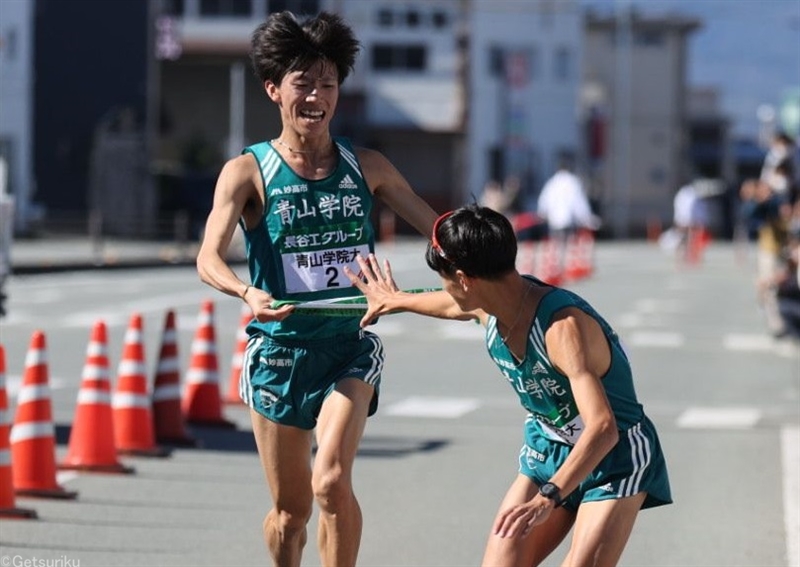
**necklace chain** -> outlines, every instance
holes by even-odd
[[[531,290],[533,286],[527,281],[527,288],[521,300],[517,310],[517,314],[512,324],[508,329],[505,337],[500,333],[501,338],[506,345],[514,329],[521,318],[522,313],[524,312],[523,307],[525,301]]]
[[[318,153],[320,150],[297,150],[293,148],[284,142],[280,138],[276,138],[271,141],[282,146],[287,149],[292,153],[308,155]]]

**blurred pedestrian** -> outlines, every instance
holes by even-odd
[[[524,425],[524,443],[519,455],[519,473],[506,494],[493,523],[483,559],[484,567],[514,567],[539,565],[576,528],[564,565],[615,565],[622,554],[640,509],[670,504],[671,496],[666,465],[655,428],[636,397],[630,363],[614,330],[584,299],[569,291],[520,274],[515,268],[517,245],[510,221],[492,210],[472,205],[444,214],[436,221],[426,253],[427,264],[441,277],[443,291],[421,294],[399,292],[387,260],[382,269],[374,256],[359,262],[363,279],[350,272],[351,281],[367,296],[369,306],[362,325],[385,313],[407,311],[437,318],[480,321],[486,328],[486,345],[493,361],[511,385],[528,415]]]
[[[557,171],[545,182],[537,201],[537,215],[546,222],[548,238],[556,241],[558,260],[557,274],[563,273],[566,255],[565,251],[568,240],[581,229],[592,231],[599,230],[601,223],[599,217],[593,214],[581,180],[574,172],[574,166],[572,157],[565,154],[559,158]]]
[[[753,227],[757,234],[757,265],[756,282],[757,298],[763,310],[768,330],[775,337],[783,336],[786,332],[785,324],[779,312],[777,301],[777,289],[776,282],[782,269],[782,254],[787,243],[789,221],[791,208],[782,195],[777,194],[764,179],[758,179],[752,184],[742,185],[742,199],[747,222]]]
[[[772,138],[761,169],[760,179],[766,182],[777,195],[785,195],[786,190],[797,181],[797,151],[794,140],[786,132],[777,132]]]
[[[379,337],[360,328],[358,318],[329,318],[294,314],[291,305],[273,309],[274,299],[314,300],[358,294],[342,271],[347,264],[357,269],[355,254],[368,255],[374,248],[374,231],[369,219],[374,197],[380,199],[421,233],[429,236],[436,214],[413,190],[392,164],[378,151],[354,147],[348,139],[330,136],[330,124],[336,109],[341,84],[351,72],[360,46],[350,27],[339,16],[324,12],[302,21],[288,11],[273,14],[252,34],[251,63],[267,95],[280,111],[281,130],[275,138],[246,147],[242,155],[227,162],[220,173],[197,262],[200,279],[224,293],[243,299],[253,311],[254,319],[247,328],[248,338],[240,386],[241,397],[250,406],[252,427],[273,504],[263,523],[264,537],[274,565],[299,566],[315,499],[319,509],[318,551],[324,565],[355,565],[362,532],[362,514],[352,486],[352,468],[367,418],[376,411],[384,353]],[[226,252],[238,222],[244,230],[251,284],[243,282],[226,262]]]
[[[687,182],[680,187],[673,200],[673,226],[677,236],[677,247],[678,257],[685,262],[692,263],[698,262],[708,237],[707,234],[709,219],[708,205],[697,189],[695,182]]]

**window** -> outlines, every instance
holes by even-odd
[[[200,0],[200,15],[205,16],[251,16],[251,0]]]
[[[495,78],[503,78],[505,74],[504,69],[504,51],[502,47],[497,46],[493,46],[489,48],[488,60],[489,70],[489,75]]]
[[[178,16],[182,16],[184,12],[184,0],[162,0],[162,5],[163,15]]]
[[[647,31],[640,31],[635,33],[634,38],[634,43],[639,46],[656,47],[663,45],[664,41],[664,34],[659,30],[649,30]]]
[[[406,23],[408,27],[412,28],[417,27],[420,23],[420,14],[415,10],[409,10],[406,14]]]
[[[432,23],[435,28],[439,29],[443,28],[447,26],[449,22],[448,14],[443,11],[434,11],[432,15]]]
[[[409,45],[409,46],[377,44],[372,47],[372,69],[379,71],[401,70],[418,71],[422,71],[426,68],[427,58],[427,52],[424,46]]]
[[[572,72],[571,65],[572,67],[571,54],[568,48],[562,47],[556,50],[554,60],[554,75],[557,80],[565,81],[570,78]]]
[[[387,9],[380,9],[377,14],[377,22],[380,27],[391,27],[394,22],[394,14],[391,10]]]
[[[319,0],[269,0],[269,11],[273,13],[288,10],[301,15],[313,15],[319,13]]]

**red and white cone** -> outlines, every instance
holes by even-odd
[[[42,331],[35,331],[32,335],[25,362],[25,369],[22,386],[19,392],[14,424],[10,433],[14,486],[17,495],[48,498],[72,499],[77,496],[77,492],[67,490],[58,484],[56,476],[55,429],[53,421],[45,336]]]
[[[114,423],[111,404],[111,393],[107,341],[107,329],[104,321],[97,321],[93,327],[86,353],[86,360],[83,368],[81,385],[78,395],[75,416],[70,433],[68,451],[65,459],[59,464],[59,468],[64,469],[108,473],[132,473],[135,469],[123,465],[118,459],[114,436]]]
[[[177,335],[174,310],[169,310],[166,315],[160,350],[155,375],[152,406],[156,441],[167,445],[196,446],[197,442],[186,430],[181,405],[180,366],[178,354]]]
[[[191,354],[190,365],[186,378],[186,387],[182,403],[182,410],[187,422],[192,424],[216,427],[235,427],[235,424],[225,419],[222,414],[222,405],[219,385],[218,362],[215,333],[214,312],[214,305],[212,301],[207,300],[202,303],[195,335],[191,345]]]
[[[0,518],[30,519],[38,517],[35,510],[16,507],[16,501],[13,483],[12,461],[9,437],[10,433],[10,423],[8,410],[9,406],[6,389],[6,378],[5,351],[0,344]]]
[[[118,366],[117,387],[112,399],[115,447],[120,454],[160,457],[167,456],[171,451],[156,445],[153,427],[153,421],[151,409],[151,400],[148,392],[144,356],[142,316],[135,312],[130,318],[129,325],[125,335],[122,357]]]
[[[231,359],[231,367],[229,375],[228,389],[226,397],[224,401],[229,404],[243,404],[239,391],[239,387],[244,355],[248,339],[246,328],[253,317],[252,311],[245,303],[241,310],[239,325],[237,330],[235,350]]]

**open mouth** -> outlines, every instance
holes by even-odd
[[[321,110],[300,110],[299,114],[301,118],[311,121],[321,121],[324,117],[325,113]]]

